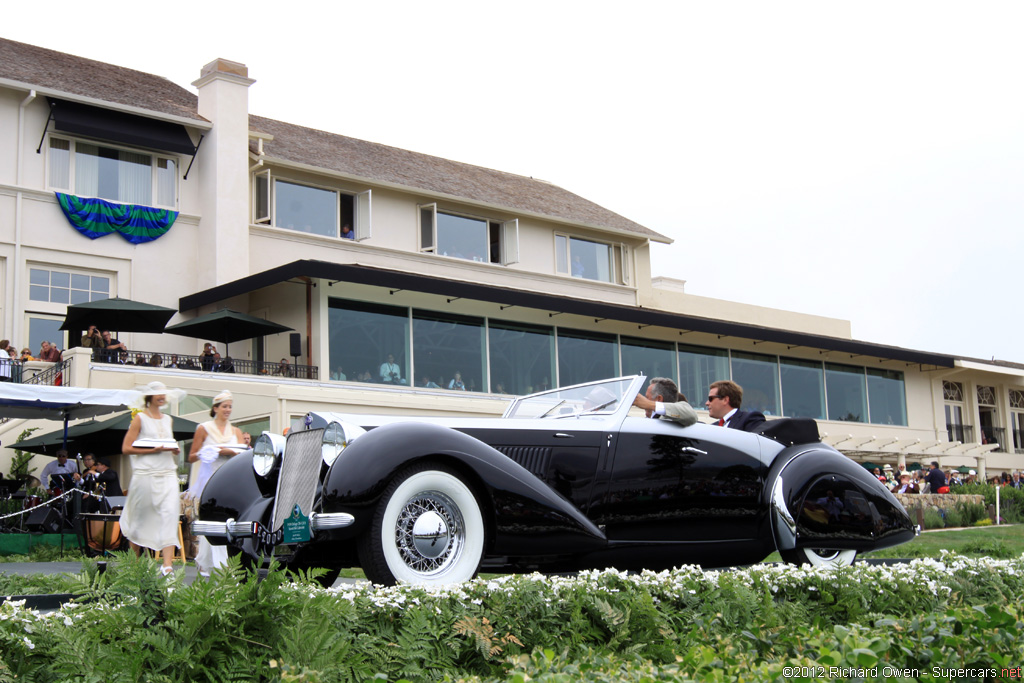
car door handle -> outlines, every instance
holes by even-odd
[[[707,455],[706,451],[695,448],[695,447],[688,446],[682,448],[680,452],[701,455]]]
[[[574,438],[574,435],[566,433],[556,433],[555,432],[554,437],[559,438]]]

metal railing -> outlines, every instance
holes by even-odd
[[[1018,429],[1012,429],[1011,431],[1013,440],[1014,452],[1017,453],[1024,453],[1024,430]]]
[[[242,359],[234,359],[229,356],[219,359],[212,356],[174,354],[140,351],[126,352],[108,351],[104,349],[94,349],[92,362],[142,367],[201,371],[263,376],[271,376],[315,380],[319,379],[319,367],[289,363],[257,361]]]
[[[993,452],[1006,452],[1005,429],[992,426],[980,426],[981,436],[981,444],[999,444],[999,447]]]
[[[947,424],[947,429],[948,439],[950,442],[957,441],[964,443],[973,443],[973,438],[974,429],[973,425],[953,424]]]

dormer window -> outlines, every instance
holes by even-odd
[[[253,222],[328,237],[362,240],[371,237],[371,190],[353,195],[332,189],[270,176],[270,171],[264,171],[254,176],[253,197]]]
[[[611,244],[555,233],[555,260],[557,273],[579,278],[612,283],[629,284],[629,273],[628,248],[622,244]]]
[[[436,204],[419,205],[420,251],[480,262],[506,265],[518,262],[518,219],[500,221],[443,211],[439,211]]]

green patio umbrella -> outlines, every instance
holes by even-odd
[[[960,473],[969,473],[971,469],[970,467],[965,466],[961,466],[956,469]]]
[[[59,329],[74,331],[87,330],[90,325],[95,325],[101,330],[108,330],[122,332],[137,332],[158,333],[163,331],[168,321],[176,313],[176,309],[115,297],[106,299],[70,305],[67,308],[65,320]]]
[[[225,347],[225,356],[229,356],[228,343],[292,330],[292,328],[229,309],[222,309],[213,313],[205,314],[194,319],[173,325],[162,330],[167,333],[199,339],[203,339],[223,343]]]

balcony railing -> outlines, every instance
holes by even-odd
[[[57,386],[66,385],[70,379],[71,358],[68,358],[52,365],[30,377],[24,379],[23,383],[28,384]]]
[[[20,359],[5,359],[0,359],[0,381],[16,383],[44,385],[60,385],[68,383],[71,358],[57,363],[51,363],[43,361],[24,361]]]
[[[1006,452],[1005,429],[992,426],[981,426],[981,444],[999,444],[999,448],[995,449],[995,452]]]
[[[948,439],[950,442],[957,441],[964,443],[973,443],[973,435],[974,429],[973,425],[951,424],[947,424],[947,429]]]
[[[315,366],[287,363],[258,361],[225,357],[217,361],[209,356],[205,356],[138,351],[125,353],[109,352],[104,349],[94,349],[92,362],[101,363],[109,363],[114,365],[216,372],[260,376],[270,376],[318,380],[319,376],[319,368]]]
[[[1013,440],[1014,452],[1017,453],[1024,453],[1024,430],[1018,429],[1011,430]]]

